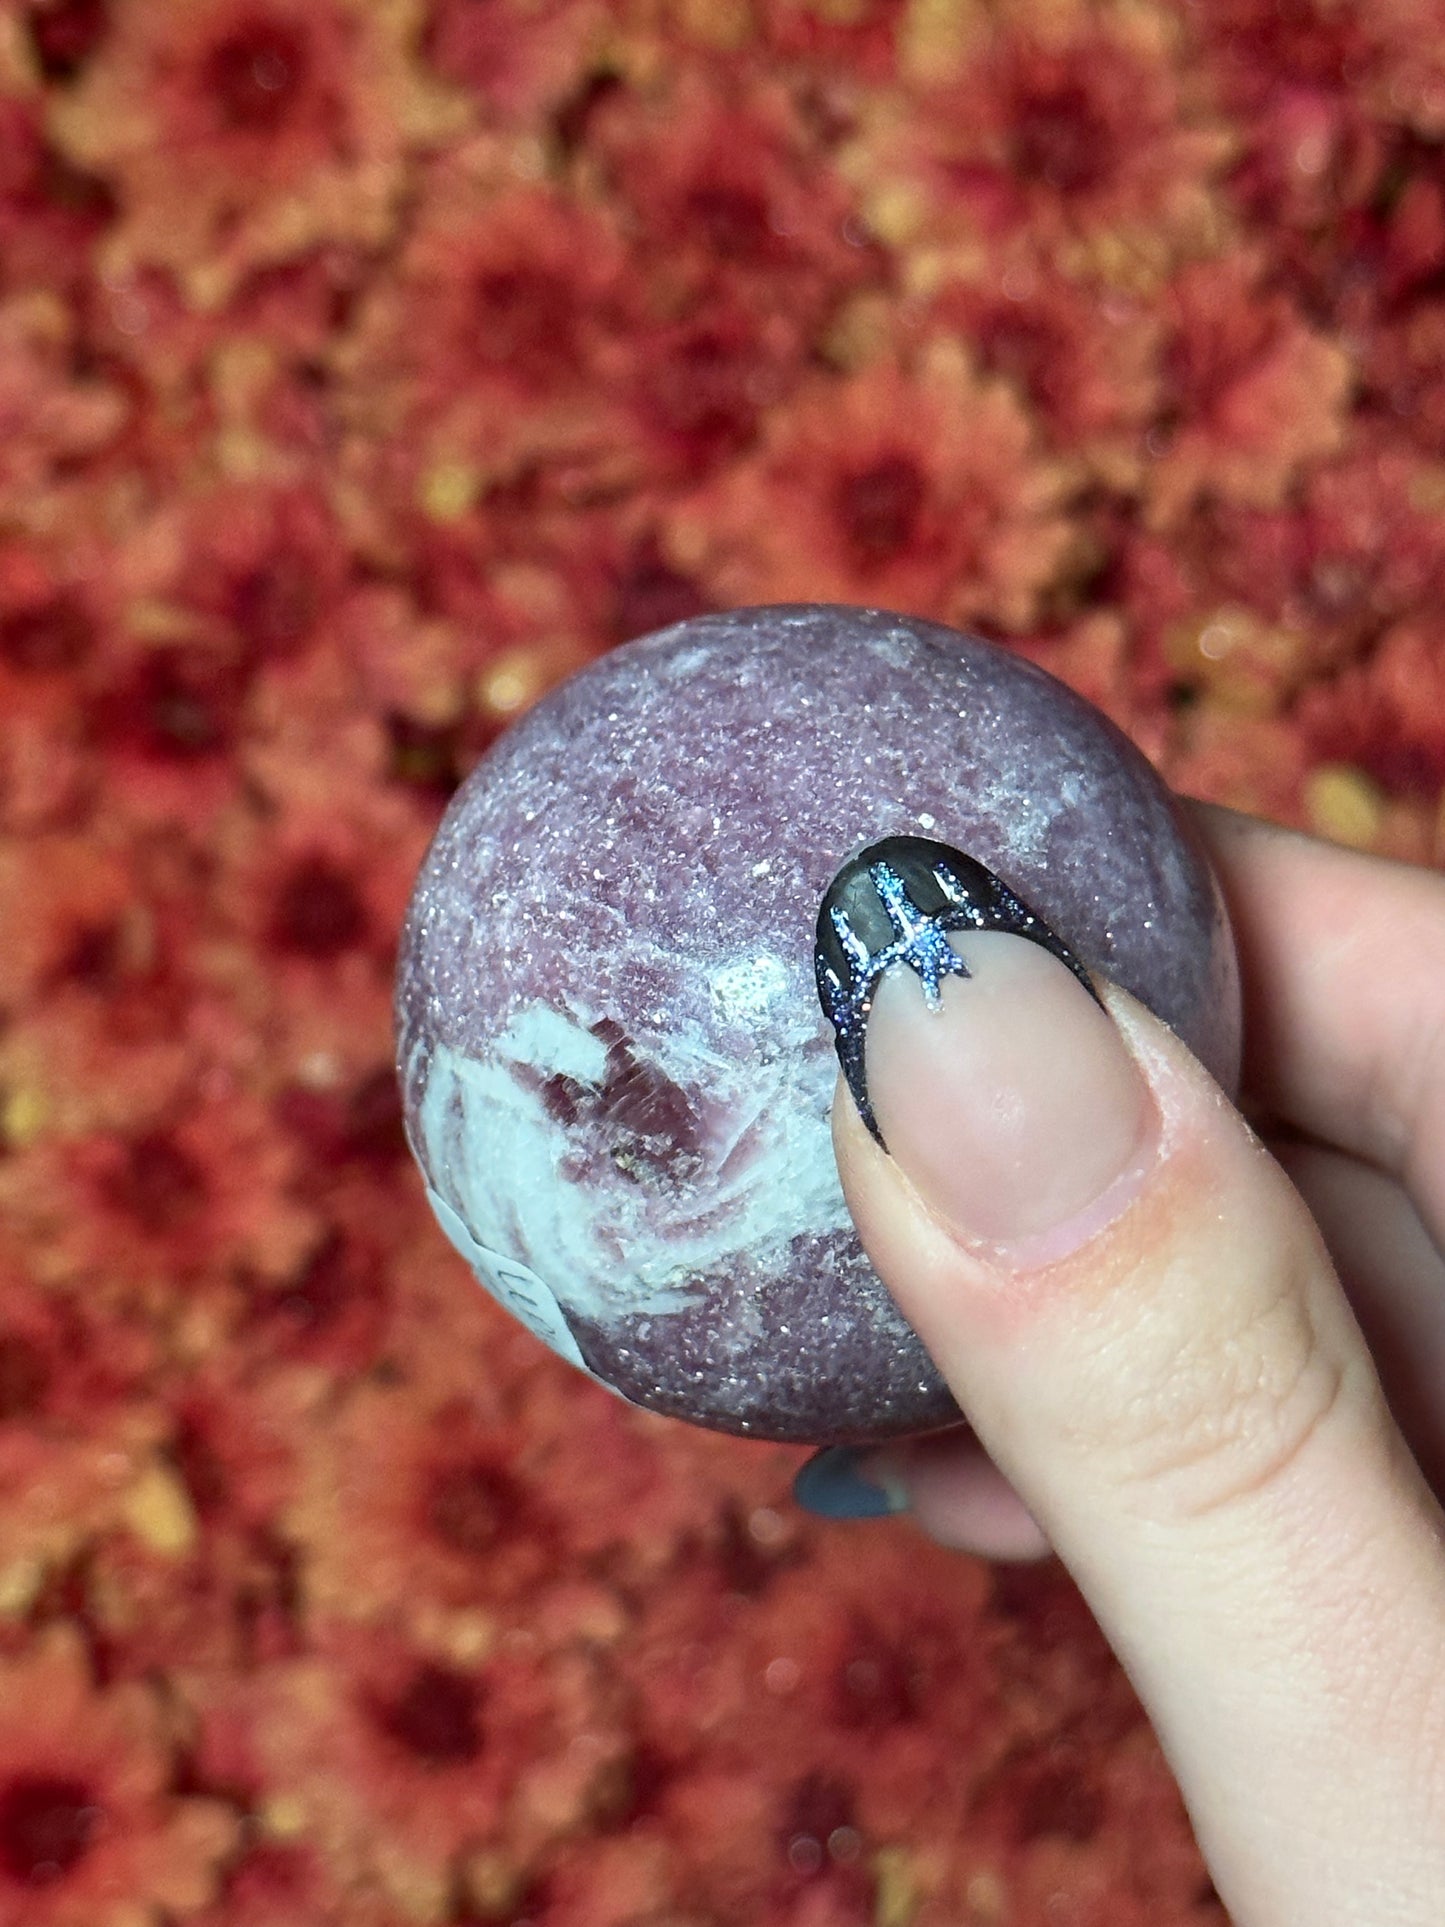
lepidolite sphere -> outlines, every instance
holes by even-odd
[[[1228,1088],[1237,1074],[1239,1003],[1232,944],[1214,881],[1172,799],[1142,757],[1105,718],[1053,678],[1008,652],[921,621],[834,607],[784,607],[700,618],[611,653],[538,704],[490,751],[452,801],[420,875],[405,928],[398,982],[399,1058],[409,1136],[441,1224],[487,1286],[563,1355],[636,1403],[728,1432],[806,1442],[876,1439],[941,1426],[959,1416],[943,1382],[861,1252],[845,1208],[829,1137],[837,1061],[813,982],[812,942],[819,901],[839,866],[862,846],[902,833],[946,841],[995,870],[1093,970],[1117,980],[1171,1024]]]

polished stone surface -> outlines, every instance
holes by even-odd
[[[1238,1075],[1239,997],[1232,942],[1210,874],[1171,798],[1142,758],[1104,717],[1058,682],[1003,650],[915,620],[835,607],[789,607],[702,618],[614,652],[553,693],[495,745],[453,800],[417,882],[398,974],[399,1059],[409,1132],[440,1220],[486,1284],[562,1354],[642,1405],[732,1432],[805,1441],[865,1440],[938,1426],[958,1416],[944,1385],[857,1247],[834,1168],[828,1122],[838,1065],[813,983],[812,942],[819,901],[838,867],[867,843],[910,832],[952,843],[995,871],[1045,918],[1090,970],[1112,977],[1169,1021],[1229,1089]]]

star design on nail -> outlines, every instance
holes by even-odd
[[[839,1061],[862,1120],[880,1145],[884,1144],[868,1097],[864,1058],[865,1034],[878,982],[892,969],[903,965],[919,978],[928,1009],[940,1010],[942,980],[950,976],[968,980],[972,973],[948,939],[953,930],[1004,931],[1037,942],[1067,966],[1093,996],[1098,997],[1082,965],[1041,918],[986,866],[943,843],[902,835],[867,848],[842,867],[825,896],[819,916],[815,954],[816,979],[823,1010],[833,1027]]]
[[[880,862],[869,867],[870,877],[898,937],[885,950],[869,953],[843,910],[834,906],[830,919],[852,965],[852,988],[846,992],[835,977],[838,990],[856,1003],[866,997],[870,1000],[877,980],[897,964],[907,965],[920,977],[929,1009],[940,1008],[940,981],[945,975],[970,976],[966,963],[947,940],[947,929],[967,926],[976,922],[961,902],[959,918],[923,915],[911,901],[900,876],[890,865]]]
[[[912,969],[920,979],[927,1007],[936,1011],[941,1005],[941,982],[947,975],[967,979],[972,973],[948,940],[949,930],[982,927],[985,921],[945,865],[934,866],[934,878],[949,901],[949,908],[925,915],[913,900],[899,872],[885,860],[868,865],[868,876],[895,934],[893,941],[881,949],[870,948],[858,933],[845,909],[833,904],[829,920],[847,961],[847,977],[819,962],[819,986],[827,1014],[835,1029],[839,1058],[867,1127],[881,1145],[882,1141],[866,1091],[863,1062],[866,1027],[877,983],[890,969],[901,965]]]

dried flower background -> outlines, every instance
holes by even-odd
[[[938,1556],[891,1526],[853,1534],[805,1524],[784,1497],[793,1455],[692,1434],[598,1395],[490,1310],[428,1221],[403,1149],[388,1059],[391,946],[411,876],[447,793],[496,731],[557,678],[620,639],[712,605],[813,596],[891,604],[1007,636],[1112,711],[1181,786],[1417,861],[1445,859],[1445,11],[1438,0],[1196,0],[0,0],[0,1927],[383,1927],[446,1922],[612,1927],[1175,1927],[1221,1918],[1140,1712],[1065,1580]]]

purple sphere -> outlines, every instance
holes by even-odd
[[[845,1209],[829,1137],[837,1058],[813,983],[812,942],[819,901],[839,866],[862,846],[901,833],[952,843],[999,874],[1093,970],[1118,981],[1169,1023],[1231,1091],[1239,1066],[1239,995],[1233,944],[1213,876],[1174,801],[1142,756],[1106,718],[1053,677],[1003,650],[934,625],[872,611],[792,605],[697,619],[612,652],[534,707],[484,758],[452,801],[420,874],[404,931],[398,982],[399,1061],[409,1136],[439,1221],[485,1285],[560,1353],[635,1403],[724,1431],[799,1442],[865,1441],[935,1428],[959,1418],[945,1385],[862,1253]]]

